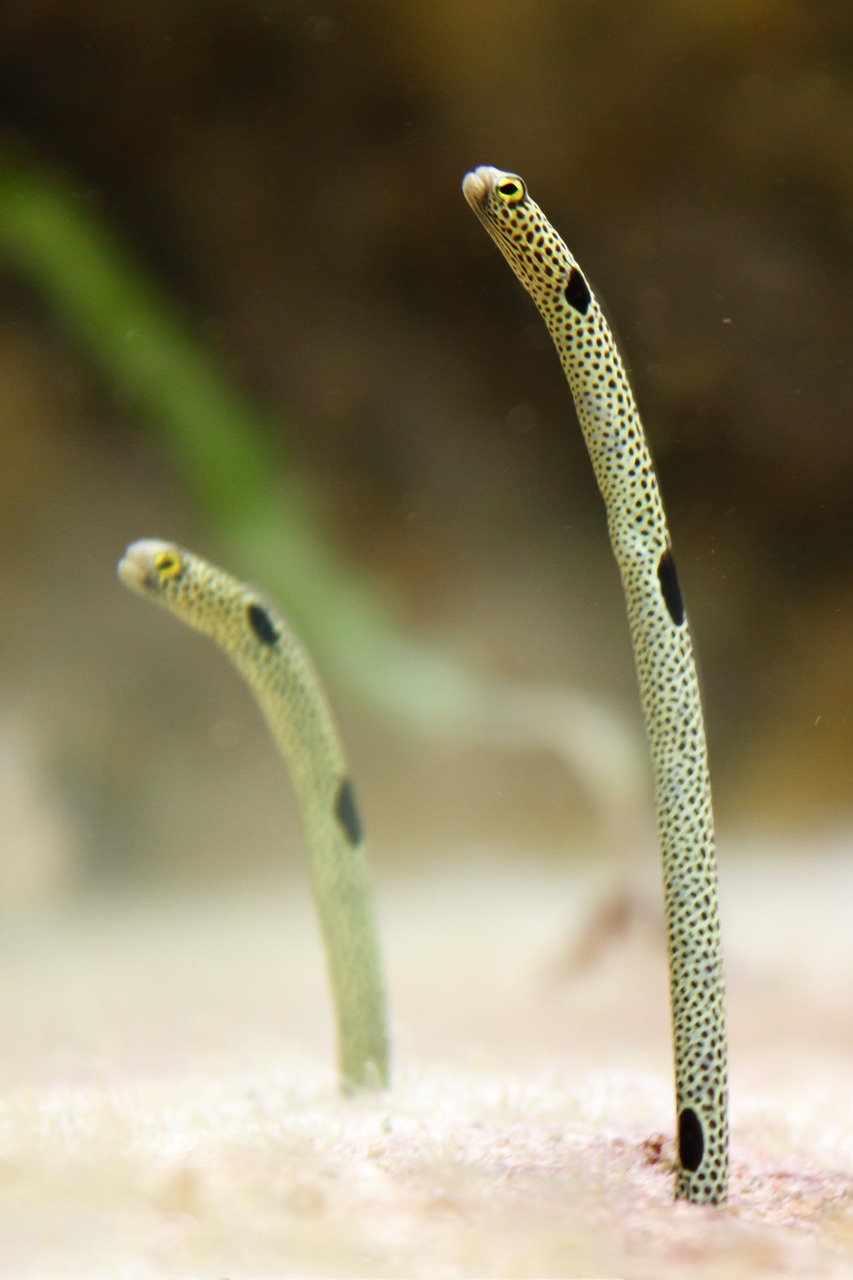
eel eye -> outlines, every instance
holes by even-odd
[[[503,202],[508,205],[515,205],[524,199],[526,194],[525,186],[523,182],[519,177],[509,177],[498,183],[496,189]]]
[[[157,554],[154,560],[154,566],[162,582],[175,578],[181,573],[183,565],[180,556],[172,551],[164,551]]]

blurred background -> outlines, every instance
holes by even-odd
[[[701,667],[721,830],[840,827],[853,807],[852,380],[853,12],[837,0],[477,2],[226,0],[6,0],[0,11],[0,630],[0,895],[7,904],[83,885],[227,879],[300,861],[297,818],[274,751],[248,694],[214,648],[120,589],[113,568],[126,543],[139,536],[173,537],[271,590],[294,619],[327,676],[348,743],[378,866],[466,846],[542,857],[614,853],[607,797],[553,750],[553,728],[498,732],[466,710],[470,687],[576,690],[641,760],[642,728],[624,609],[597,491],[563,377],[541,321],[461,197],[462,174],[481,162],[521,172],[603,296],[621,338],[660,475]],[[636,808],[645,848],[653,815],[645,775]]]

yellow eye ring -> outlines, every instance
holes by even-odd
[[[179,575],[182,570],[182,562],[180,556],[171,551],[164,551],[157,554],[154,561],[154,565],[160,577],[161,581],[166,581]]]
[[[508,205],[514,205],[520,203],[526,196],[526,190],[525,185],[521,178],[511,175],[504,179],[496,185],[496,191],[501,200]]]

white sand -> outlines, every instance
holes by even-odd
[[[804,861],[774,848],[728,859],[723,880],[731,1027],[734,1185],[728,1211],[672,1203],[671,1138],[673,1123],[666,980],[659,920],[639,917],[578,967],[572,951],[593,904],[589,878],[557,865],[508,868],[464,853],[429,874],[401,876],[381,890],[396,1045],[396,1087],[390,1096],[345,1102],[335,1092],[329,1014],[314,922],[302,889],[279,881],[198,901],[193,890],[160,902],[90,902],[36,917],[6,917],[0,952],[0,1277],[105,1277],[442,1276],[853,1276],[853,933],[849,922],[853,869],[847,839],[838,838]]]

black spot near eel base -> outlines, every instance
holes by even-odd
[[[350,844],[354,846],[362,840],[362,829],[354,794],[352,783],[349,778],[344,778],[339,785],[335,801],[335,815]]]
[[[581,315],[585,315],[589,307],[591,299],[591,294],[586,281],[579,269],[572,267],[564,289],[565,300]]]
[[[266,610],[259,604],[253,602],[248,605],[247,612],[248,620],[256,636],[263,644],[273,645],[279,640],[279,634]]]
[[[673,622],[676,626],[681,626],[685,618],[685,612],[671,547],[667,546],[660,558],[657,573],[666,607]]]
[[[678,1119],[678,1149],[680,1165],[689,1172],[696,1172],[701,1164],[704,1153],[704,1140],[701,1124],[695,1112],[692,1108],[687,1107],[682,1110]]]

